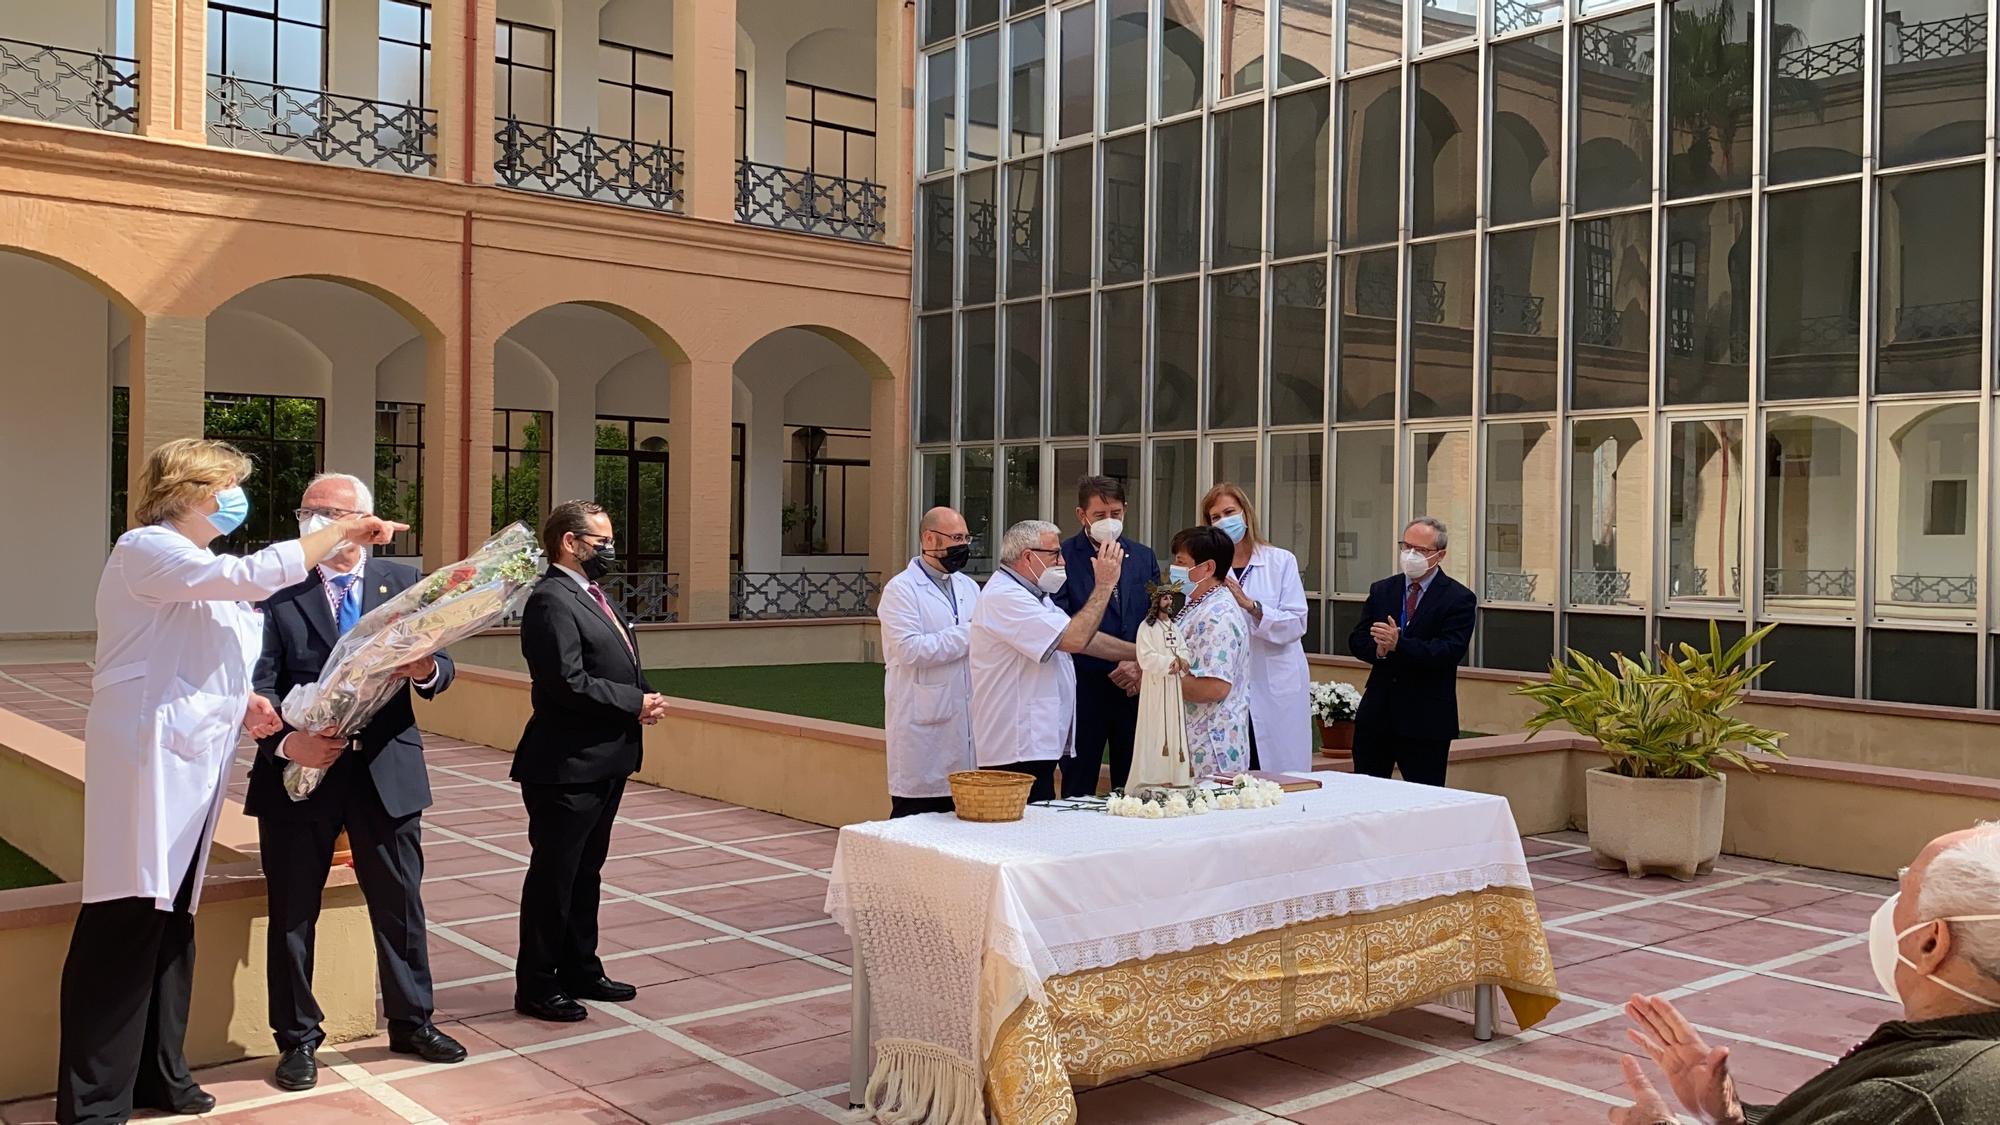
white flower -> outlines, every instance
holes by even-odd
[[[1174,792],[1168,796],[1165,802],[1165,809],[1171,815],[1177,815],[1188,811],[1188,803],[1184,795],[1178,792]]]
[[[1224,792],[1217,798],[1217,807],[1222,810],[1234,810],[1241,807],[1241,799],[1235,792]]]
[[[1211,811],[1211,807],[1205,799],[1198,797],[1188,806],[1192,815],[1201,815],[1206,814]]]
[[[1148,819],[1159,819],[1164,815],[1160,807],[1152,801],[1146,801],[1143,807],[1144,811],[1143,816]]]

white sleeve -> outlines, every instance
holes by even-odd
[[[1289,551],[1273,550],[1274,564],[1267,571],[1274,590],[1270,599],[1258,599],[1263,607],[1261,620],[1252,619],[1252,632],[1262,640],[1275,644],[1287,644],[1301,640],[1306,632],[1308,608],[1296,557]]]
[[[134,534],[121,542],[123,572],[128,588],[138,598],[155,602],[228,601],[261,601],[278,591],[303,580],[306,573],[302,546],[295,540],[280,542],[245,556],[214,555],[173,531],[161,529],[155,534]]]
[[[967,657],[970,631],[968,624],[955,624],[942,630],[926,631],[915,600],[930,595],[917,587],[915,581],[904,581],[900,576],[886,586],[880,599],[877,614],[881,629],[884,665],[923,667],[949,664]]]
[[[1049,601],[1032,599],[1011,593],[995,594],[990,592],[981,598],[980,609],[993,635],[1029,660],[1041,662],[1051,655],[1071,619]]]

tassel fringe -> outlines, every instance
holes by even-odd
[[[981,1084],[976,1070],[969,1062],[934,1045],[912,1040],[891,1039],[876,1042],[876,1063],[866,1090],[865,1105],[868,1112],[884,1125],[983,1125],[985,1118]]]

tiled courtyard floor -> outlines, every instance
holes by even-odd
[[[642,987],[630,1004],[596,1004],[584,1024],[547,1025],[511,1013],[515,913],[527,848],[524,816],[502,752],[434,737],[428,744],[436,803],[426,816],[427,894],[439,1022],[472,1052],[466,1064],[434,1068],[388,1053],[382,1036],[323,1051],[320,1088],[294,1095],[270,1084],[270,1058],[212,1067],[197,1076],[221,1103],[210,1117],[234,1123],[407,1122],[802,1122],[846,1119],[849,942],[821,911],[835,831],[648,786],[629,788],[606,872],[603,942],[611,975]],[[1745,1100],[1775,1101],[1896,1012],[1875,990],[1862,934],[1890,883],[1730,857],[1692,884],[1597,871],[1573,832],[1524,839],[1566,1000],[1537,1030],[1474,1041],[1467,1013],[1424,1007],[1363,1024],[1331,1028],[1079,1095],[1083,1125],[1277,1121],[1312,1123],[1599,1123],[1621,1099],[1617,1053],[1626,1046],[1618,1005],[1632,990],[1666,991],[1713,1040],[1726,1044]],[[89,673],[81,664],[0,667],[0,705],[79,735]],[[49,1121],[47,1098],[0,1107],[6,1123]]]

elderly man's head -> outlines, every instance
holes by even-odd
[[[1934,839],[1901,874],[1901,891],[1872,922],[1870,950],[1881,985],[1902,1000],[1907,1018],[1921,1020],[2000,1007],[2000,824],[1989,824],[1947,834]]]
[[[323,473],[313,479],[303,492],[297,514],[302,535],[328,523],[354,515],[373,514],[373,496],[367,484],[352,475],[340,473]],[[350,570],[362,555],[363,548],[347,542],[325,561],[328,565],[338,570]]]

